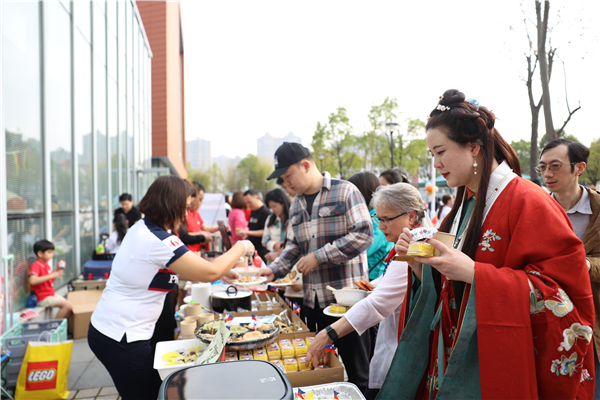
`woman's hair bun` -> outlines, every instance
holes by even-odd
[[[461,106],[466,101],[466,97],[463,93],[456,89],[450,89],[445,91],[443,95],[440,98],[439,104],[447,107],[451,110],[451,114],[455,117],[461,119],[474,119],[480,117],[480,115],[477,111]]]
[[[466,97],[463,93],[456,89],[450,89],[445,91],[443,95],[440,98],[439,104],[449,107],[455,104],[461,103],[465,101]]]

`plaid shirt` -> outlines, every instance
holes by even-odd
[[[293,231],[293,239],[288,241],[281,255],[269,266],[274,272],[276,277],[285,276],[298,261],[302,257],[311,253],[315,253],[319,266],[303,276],[304,296],[304,304],[313,309],[315,305],[314,299],[316,294],[321,309],[334,302],[334,298],[331,292],[325,288],[327,284],[340,289],[362,279],[367,279],[368,267],[366,251],[373,242],[373,232],[371,218],[363,197],[356,187],[348,182],[331,178],[329,173],[325,172],[323,185],[313,204],[311,216],[308,212],[304,195],[296,195],[291,205],[289,223]]]

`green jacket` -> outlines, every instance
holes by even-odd
[[[376,209],[370,209],[369,212],[372,218],[374,237],[373,244],[368,248],[367,253],[369,269],[369,280],[373,280],[381,276],[384,270],[385,264],[384,262],[390,252],[395,244],[387,241],[383,232],[379,228],[379,224],[376,215]]]

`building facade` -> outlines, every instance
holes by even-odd
[[[274,154],[277,149],[285,142],[289,142],[302,143],[301,138],[297,136],[290,132],[285,136],[280,138],[272,136],[268,133],[257,139],[257,155],[258,157],[271,162],[273,161]]]
[[[152,53],[136,3],[130,0],[118,1],[2,2],[2,127],[5,133],[0,136],[0,176],[7,178],[0,181],[0,256],[14,254],[14,279],[11,283],[14,309],[25,306],[27,291],[27,271],[34,259],[33,244],[43,238],[53,241],[56,248],[52,266],[62,259],[68,264],[63,278],[53,284],[59,287],[77,276],[83,263],[90,258],[101,234],[113,231],[112,215],[121,193],[132,193],[137,203],[152,181],[150,174],[143,173],[151,168],[152,146],[151,67]]]
[[[193,170],[198,170],[207,171],[211,167],[213,163],[212,159],[211,146],[211,142],[200,138],[194,140],[186,141],[186,160],[190,165]]]
[[[183,178],[187,177],[186,164],[184,109],[184,52],[179,1],[156,1],[138,1],[137,4],[153,54],[151,79],[152,83],[152,147],[153,167],[158,171],[168,168],[169,173],[177,175]]]

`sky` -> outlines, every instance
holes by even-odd
[[[372,105],[381,104],[387,96],[397,98],[402,113],[397,121],[401,124],[408,118],[425,119],[446,89],[459,89],[496,113],[498,130],[509,141],[530,138],[531,117],[526,87],[522,77],[526,72],[525,53],[528,49],[520,0],[403,1],[225,1],[181,0],[185,69],[186,139],[190,140],[199,137],[211,141],[213,158],[221,155],[243,157],[250,153],[256,154],[256,139],[267,133],[280,137],[292,132],[302,138],[303,144],[309,145],[318,121],[326,123],[328,115],[340,107],[346,107],[355,134],[361,135],[369,124],[367,116]],[[559,0],[551,2],[552,45],[558,48],[551,84],[551,93],[555,129],[566,119],[564,60],[569,104],[572,109],[581,106],[565,129],[587,145],[600,134],[595,118],[600,105],[600,4],[597,0]],[[535,19],[534,0],[523,1],[527,17]],[[542,93],[536,76],[536,97]],[[540,136],[544,130],[542,110]],[[535,42],[535,32],[530,24],[530,32]]]

